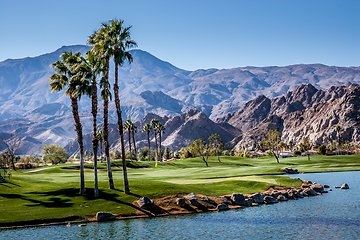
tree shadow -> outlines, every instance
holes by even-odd
[[[73,203],[70,203],[70,199],[63,199],[54,197],[49,199],[48,201],[43,201],[31,198],[23,195],[17,194],[0,194],[0,196],[5,197],[3,198],[17,199],[21,199],[35,204],[30,204],[24,205],[29,207],[42,206],[40,205],[50,208],[52,208],[57,207],[55,208],[61,207],[59,208],[69,207],[73,206]]]

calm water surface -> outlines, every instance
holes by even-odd
[[[72,226],[72,227],[61,226],[0,231],[0,239],[142,239],[185,239],[189,238],[196,239],[360,239],[360,171],[354,172],[320,173],[311,174],[291,175],[302,179],[329,185],[333,191],[323,195],[285,202],[272,205],[266,205],[222,212],[213,212],[182,216],[121,221],[89,224],[85,227]],[[340,186],[346,182],[351,186],[349,190],[334,189],[334,186]]]

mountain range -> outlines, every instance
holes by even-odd
[[[202,69],[194,71],[182,70],[141,50],[131,50],[134,60],[132,64],[125,64],[119,70],[120,88],[123,116],[124,120],[128,118],[134,121],[140,121],[149,113],[156,114],[157,118],[167,117],[170,119],[175,116],[189,113],[193,109],[200,111],[211,121],[235,134],[245,133],[270,115],[290,112],[305,109],[313,105],[301,100],[299,104],[286,94],[293,91],[302,84],[311,84],[316,91],[318,95],[325,94],[330,87],[353,83],[360,84],[360,67],[337,67],[318,64],[283,66],[285,67],[246,67],[230,69]],[[85,53],[90,48],[82,45],[64,46],[53,52],[32,58],[16,59],[10,59],[0,62],[0,137],[6,137],[11,131],[24,138],[20,153],[27,154],[39,153],[42,145],[56,143],[64,146],[75,138],[73,122],[68,98],[63,91],[56,93],[51,93],[47,82],[53,71],[50,65],[59,59],[60,54],[71,49],[74,53],[78,51]],[[90,99],[83,97],[80,102],[81,117],[84,133],[91,131]],[[267,111],[258,110],[260,114],[257,120],[250,114],[257,115],[256,113],[237,113],[245,106],[254,104],[253,99],[262,103]],[[116,122],[115,106],[111,102],[110,109],[110,122]],[[274,106],[269,108],[269,103],[280,96],[284,96],[278,100],[280,108]],[[114,79],[114,71],[110,67],[110,82]],[[102,110],[100,106],[98,119],[100,124],[102,120]],[[243,122],[236,124],[237,116],[243,117]],[[170,138],[165,144],[177,146],[176,142],[171,142]],[[289,102],[289,105],[280,105],[282,101]],[[228,126],[238,130],[228,130]]]

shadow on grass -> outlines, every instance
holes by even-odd
[[[69,207],[73,206],[73,203],[69,203],[70,199],[62,199],[57,197],[53,197],[48,200],[50,201],[43,201],[31,198],[30,197],[18,194],[0,194],[1,197],[13,199],[21,199],[35,204],[30,204],[24,205],[30,207],[42,206],[50,208],[57,207],[63,208],[65,207]]]

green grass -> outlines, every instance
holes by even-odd
[[[249,193],[266,190],[270,185],[299,186],[302,181],[278,175],[282,173],[279,168],[286,167],[296,168],[301,172],[316,172],[360,170],[360,155],[353,155],[349,156],[313,156],[309,162],[306,157],[281,159],[279,164],[272,158],[251,159],[235,157],[222,157],[220,164],[215,157],[209,159],[209,168],[198,158],[167,162],[159,162],[157,169],[154,162],[129,162],[128,174],[131,194],[127,195],[123,193],[123,187],[121,161],[112,161],[115,190],[108,190],[107,174],[105,163],[99,163],[99,179],[100,199],[93,199],[93,177],[92,164],[86,164],[85,176],[87,192],[82,195],[78,194],[79,188],[79,166],[75,164],[65,164],[48,167],[44,170],[36,172],[20,171],[12,172],[12,178],[5,183],[0,183],[0,226],[57,221],[83,220],[95,215],[99,211],[106,211],[118,214],[134,214],[136,210],[130,203],[142,196],[155,198],[177,193],[188,193],[192,192],[211,196],[229,194],[234,192]]]

